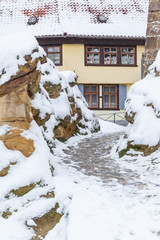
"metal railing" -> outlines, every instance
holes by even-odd
[[[121,125],[127,125],[128,122],[125,120],[125,112],[117,112],[119,113],[115,112],[111,112],[113,113],[96,113],[97,117],[102,120],[107,121],[108,121]]]

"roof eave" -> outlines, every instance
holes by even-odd
[[[95,36],[77,35],[51,35],[49,36],[38,36],[36,37],[40,45],[43,45],[62,44],[103,44],[118,45],[122,45],[122,46],[127,44],[130,45],[145,45],[145,37],[141,36],[143,37],[124,36]]]

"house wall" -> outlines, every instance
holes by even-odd
[[[136,48],[136,66],[85,66],[85,44],[67,44],[62,44],[62,61],[63,65],[58,67],[60,71],[70,70],[75,72],[78,75],[77,82],[81,87],[85,84],[94,84],[99,85],[99,109],[93,109],[98,117],[105,120],[109,118],[110,121],[124,121],[124,105],[127,94],[131,86],[137,81],[141,79],[142,69],[142,54],[144,51],[144,45],[138,45]],[[118,88],[118,96],[117,94],[118,101],[118,105],[117,109],[104,109],[102,102],[103,101],[102,86],[104,84],[117,84]],[[84,89],[81,94],[84,94]]]
[[[63,64],[62,66],[58,66],[59,70],[63,71],[65,70],[69,70],[74,71],[77,75],[78,76],[77,83],[80,84],[113,84],[121,84],[130,85],[141,79],[141,62],[142,54],[144,51],[144,46],[137,46],[137,66],[130,67],[130,66],[125,67],[117,66],[116,67],[112,66],[111,67],[105,66],[85,66],[84,51],[84,45],[82,44],[63,44],[62,48],[63,54],[62,53],[63,61],[62,59]]]

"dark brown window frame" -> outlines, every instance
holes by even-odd
[[[89,109],[96,110],[101,109],[99,107],[100,98],[99,93],[99,86],[101,85],[97,84],[84,84],[84,98],[86,93],[93,95],[92,94],[92,93],[95,94],[95,92],[86,92],[85,89],[86,86],[90,86],[91,87],[96,86],[97,88],[97,93],[96,91],[97,95],[97,104],[98,106],[96,107],[89,107]],[[90,100],[91,102],[91,99]]]
[[[103,64],[106,65],[117,65],[118,63],[118,48],[116,47],[103,47]],[[105,55],[109,55],[110,59],[110,64],[106,64],[105,61]],[[111,63],[111,59],[112,55],[116,55],[116,63],[112,64]],[[109,52],[105,52],[105,48],[109,48],[111,50]],[[112,52],[111,49],[114,48],[116,49],[116,52]]]
[[[102,109],[105,110],[119,110],[119,85],[117,84],[102,84]],[[108,95],[104,93],[104,87],[116,87],[117,91],[116,92],[116,107],[115,108],[111,107],[104,107],[104,95]],[[109,95],[115,95],[115,92],[110,93],[109,91]]]
[[[114,45],[116,46],[106,45],[85,45],[84,49],[85,57],[85,66],[102,66],[119,67],[137,67],[137,47],[135,46],[118,46]],[[111,48],[117,48],[117,64],[104,64],[104,48],[108,48],[106,47]],[[100,64],[91,64],[87,63],[87,48],[100,48]],[[134,64],[122,64],[121,61],[121,49],[123,48],[134,48]]]
[[[98,87],[97,94],[98,100],[97,98],[98,103],[98,107],[97,108],[91,107],[89,107],[89,109],[96,110],[119,110],[119,84],[84,84],[84,96],[85,98],[85,93],[89,93],[87,92],[85,92],[85,86],[96,86]],[[117,106],[114,108],[110,108],[104,107],[104,93],[103,88],[106,86],[110,86],[108,87],[112,86],[115,87],[116,85],[117,90],[116,94],[117,98]],[[102,96],[100,96],[99,89],[100,91],[100,86],[102,86]],[[102,99],[102,108],[100,108],[100,99]]]
[[[60,54],[60,63],[58,64],[53,63],[57,66],[62,66],[62,45],[55,44],[57,45],[49,45],[45,47],[44,48],[45,52],[46,51],[48,57],[49,51],[48,53],[48,48],[53,48],[51,47],[55,48],[53,47],[59,47],[60,48],[60,52],[57,52],[58,53]],[[56,52],[55,52],[55,53],[56,53]]]
[[[93,63],[93,64],[98,65],[100,64],[101,59],[100,59],[101,52],[100,52],[100,47],[86,47],[87,50],[89,48],[93,49],[96,48],[99,49],[99,51],[98,52],[94,52],[94,50],[90,52],[86,51],[86,62],[88,57],[87,57],[87,55],[92,55],[92,61],[94,62],[94,55],[99,55],[99,59],[98,59],[99,60],[99,63]],[[92,64],[92,63],[91,63]]]
[[[130,66],[135,65],[135,60],[136,62],[135,55],[135,48],[131,47],[122,47],[120,48],[121,60],[121,64],[124,65],[129,65]],[[128,61],[128,56],[130,55],[134,55],[134,64],[128,64],[130,63],[124,64],[122,62],[122,57],[123,53],[125,55],[127,55],[127,63]],[[133,48],[133,53],[129,53],[128,49],[131,48],[129,49]],[[127,52],[125,53],[122,52],[122,49],[125,48],[127,49]]]

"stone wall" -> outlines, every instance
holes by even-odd
[[[144,76],[146,76],[147,75],[149,66],[153,63],[156,57],[157,53],[160,48],[160,0],[150,0],[149,3],[149,8],[148,21],[146,37],[145,54],[145,59],[144,72]]]

